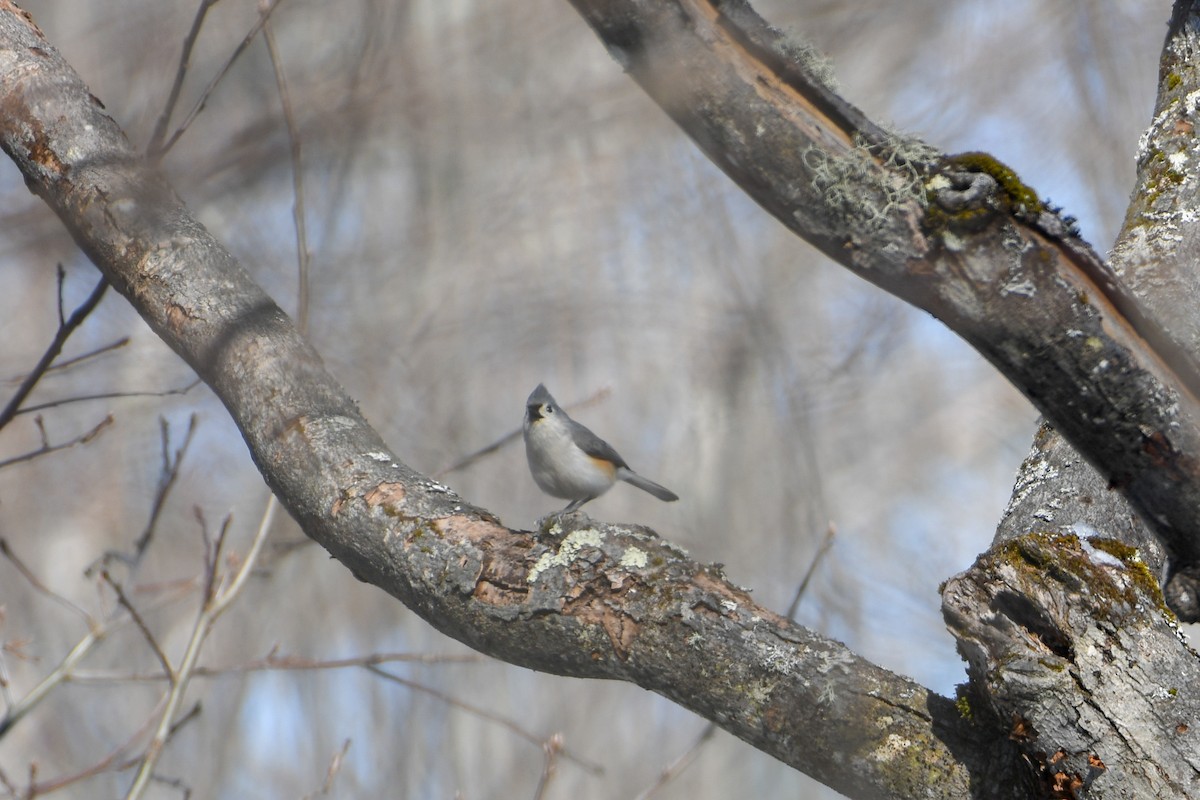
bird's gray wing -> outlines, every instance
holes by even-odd
[[[617,452],[608,443],[597,436],[586,427],[570,419],[570,429],[574,443],[589,456],[606,460],[612,462],[617,468],[628,466]]]

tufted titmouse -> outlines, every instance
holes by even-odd
[[[617,480],[625,481],[665,501],[678,501],[678,496],[662,486],[635,473],[610,445],[566,414],[543,385],[539,384],[528,398],[523,426],[527,457],[534,480],[542,490],[553,496],[572,501],[559,513],[570,513],[610,489]]]

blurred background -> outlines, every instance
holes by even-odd
[[[987,547],[1034,429],[1033,409],[970,349],[932,320],[829,263],[744,197],[633,84],[564,0],[282,0],[271,19],[300,134],[311,279],[310,339],[401,458],[432,475],[519,427],[525,398],[539,381],[641,472],[682,496],[668,505],[622,484],[585,509],[598,519],[646,523],[702,561],[719,562],[765,606],[784,613],[831,527],[837,531],[797,611],[798,621],[945,695],[966,675],[940,620],[937,586]],[[174,797],[617,798],[832,797],[836,795],[721,731],[692,749],[706,722],[635,686],[546,676],[478,657],[345,570],[281,515],[249,584],[207,640],[184,710],[202,704],[169,742],[148,797]],[[93,440],[0,468],[0,534],[21,563],[0,558],[0,673],[5,709],[27,695],[89,632],[63,597],[100,622],[119,616],[111,589],[85,570],[109,552],[130,554],[148,524],[163,470],[198,422],[137,570],[109,563],[166,654],[178,662],[195,622],[206,545],[230,514],[227,551],[245,554],[268,494],[227,414],[203,385],[182,391],[195,377],[112,291],[65,346],[68,359],[128,337],[128,344],[44,377],[27,406],[96,394],[135,394],[51,406],[0,429],[0,463],[41,446],[69,442],[114,417]],[[754,4],[767,19],[828,53],[848,101],[945,151],[988,150],[1070,214],[1101,253],[1110,246],[1132,185],[1137,138],[1149,121],[1168,1],[990,2],[773,0]],[[239,57],[162,163],[178,193],[287,311],[297,308],[297,264],[291,148],[271,60],[260,36]],[[0,739],[0,793],[66,778],[56,797],[119,797],[129,788],[138,739],[165,689],[158,659],[134,625],[113,625],[48,698]],[[23,4],[138,146],[144,147],[166,102],[197,1],[121,0],[91,4],[30,0]],[[89,295],[99,276],[9,163],[0,165],[0,405],[33,367],[58,328],[55,264],[62,264],[67,313]],[[466,498],[518,528],[563,505],[534,487],[519,440],[441,478]],[[259,17],[254,1],[223,0],[208,12],[171,126],[174,131]],[[248,669],[272,653],[319,661],[398,652],[427,658],[381,666],[403,684],[362,668]],[[116,752],[109,769],[78,777]]]

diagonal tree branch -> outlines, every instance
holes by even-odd
[[[1064,219],[1008,168],[983,153],[946,156],[873,125],[823,86],[809,56],[771,29],[741,0],[571,0],[623,67],[729,176],[788,227],[856,273],[945,321],[1018,386],[1100,474],[1085,466],[1049,428],[1040,434],[993,550],[943,589],[943,610],[973,679],[960,701],[985,724],[1006,726],[1030,767],[1028,791],[1035,796],[1200,796],[1190,749],[1179,740],[1199,706],[1195,693],[1146,684],[1145,675],[1169,676],[1183,688],[1196,685],[1200,658],[1179,640],[1156,580],[1162,552],[1110,490],[1117,487],[1184,566],[1193,587],[1169,595],[1191,601],[1192,618],[1200,618],[1200,536],[1200,479],[1193,245],[1167,259],[1145,257],[1157,267],[1128,289]],[[1195,236],[1194,100],[1198,28],[1192,2],[1178,2],[1168,38],[1162,85],[1171,91],[1154,123],[1174,136],[1142,154],[1143,192],[1128,221],[1124,241],[1159,234],[1164,252]],[[1175,314],[1142,304],[1152,289],[1165,286],[1175,294]],[[1070,510],[1049,525],[1038,499],[1049,499],[1048,508]]]
[[[145,166],[79,80],[19,10],[0,0],[0,144],[109,280],[223,399],[266,480],[306,531],[362,578],[392,593],[440,629],[496,657],[558,674],[625,679],[659,692],[852,797],[1020,796],[1018,744],[1035,738],[1026,719],[1014,719],[1011,737],[994,724],[1007,708],[991,698],[970,707],[992,724],[972,726],[948,702],[753,604],[744,592],[642,529],[595,525],[580,515],[539,533],[513,531],[395,459],[272,300],[189,214],[162,178]],[[783,222],[857,273],[939,316],[1010,376],[1185,560],[1200,561],[1193,528],[1200,509],[1200,438],[1194,425],[1200,382],[1192,354],[1146,313],[1072,228],[1001,164],[979,153],[949,158],[877,127],[811,77],[802,59],[743,3],[666,0],[655,4],[574,0],[619,61],[724,169]],[[1039,687],[1050,699],[1083,694],[1095,712],[1091,737],[1114,719],[1103,714],[1139,687],[1124,682],[1086,682],[1074,643],[1147,663],[1190,684],[1195,665],[1164,623],[1152,584],[1127,552],[1065,537],[1018,536],[1011,549],[990,554],[986,570],[1005,578],[1000,590],[969,575],[946,587],[946,610],[979,683],[993,654],[1048,682]],[[1123,779],[1150,792],[1190,793],[1188,758],[1152,760],[1159,770],[1137,770],[1147,744],[1123,734],[1114,753]],[[1186,709],[1150,696],[1132,712],[1150,726]],[[1054,772],[1057,760],[1042,758],[1031,775],[1045,787],[1095,777]],[[1112,590],[1084,608],[1070,602],[1079,585]],[[1067,755],[1115,763],[1080,740]],[[1074,704],[1045,712],[1068,723]],[[1002,642],[993,620],[1012,625]]]
[[[149,168],[77,76],[21,10],[0,0],[0,144],[21,170],[28,185],[57,213],[81,247],[151,326],[204,379],[227,407],[267,483],[305,530],[363,580],[387,590],[443,632],[495,657],[551,673],[630,680],[700,713],[752,744],[853,797],[910,797],[917,786],[928,797],[1012,796],[1013,747],[1007,740],[970,724],[946,700],[755,604],[745,592],[644,529],[595,524],[580,514],[560,526],[535,533],[505,529],[496,518],[398,461],[284,314],[225,249],[191,216],[161,175]]]
[[[1180,747],[1180,721],[1200,713],[1196,692],[1161,686],[1163,680],[1185,687],[1195,687],[1200,664],[1195,653],[1179,643],[1173,620],[1161,613],[1153,579],[1162,574],[1163,549],[1128,503],[1051,427],[1043,425],[1021,470],[991,551],[944,586],[942,611],[968,662],[976,700],[1002,718],[1021,719],[1025,757],[1038,764],[1044,787],[1103,792],[1112,778],[1097,770],[1101,764],[1118,773],[1128,796],[1199,796],[1190,746]],[[1192,3],[1177,2],[1164,48],[1155,113],[1139,154],[1137,187],[1112,259],[1113,267],[1140,302],[1190,353],[1200,350],[1193,307],[1200,287],[1194,267],[1197,245],[1191,218],[1200,178],[1191,158],[1194,107],[1184,100],[1200,83],[1194,55],[1200,42]],[[1195,565],[1184,565],[1164,589],[1173,609],[1187,620],[1200,619],[1200,593]],[[1129,604],[1127,591],[1137,585],[1141,599]]]
[[[853,272],[943,320],[1005,374],[1112,484],[1120,489],[1183,562],[1200,562],[1200,542],[1194,522],[1200,515],[1200,375],[1195,354],[1179,344],[1140,306],[1093,250],[1009,168],[983,153],[944,156],[924,144],[883,130],[835,95],[820,80],[809,56],[763,22],[743,0],[669,0],[646,4],[633,0],[571,0],[621,65],[733,180],[785,225]]]

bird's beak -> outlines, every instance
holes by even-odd
[[[536,421],[542,418],[541,409],[541,403],[535,403],[527,405],[527,416],[530,422]]]

